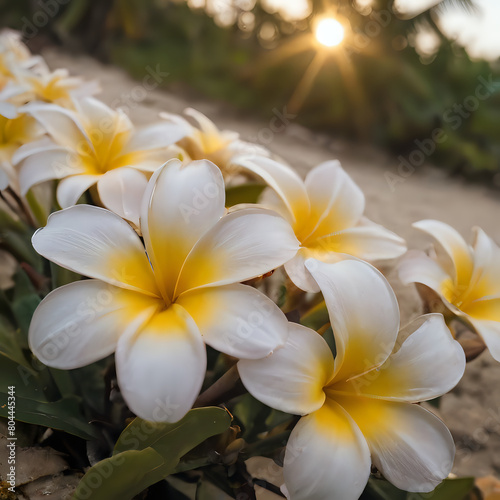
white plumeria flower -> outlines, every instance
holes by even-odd
[[[285,343],[287,332],[287,321],[280,309],[260,291],[239,283],[270,271],[291,258],[299,247],[288,223],[275,213],[261,209],[246,209],[226,214],[224,184],[220,170],[209,161],[198,161],[185,165],[178,160],[172,160],[154,174],[149,183],[142,203],[141,226],[145,247],[133,229],[117,215],[101,208],[81,204],[52,214],[46,227],[34,234],[33,245],[39,253],[57,264],[93,279],[72,283],[50,293],[40,304],[33,316],[29,334],[30,347],[39,359],[47,365],[62,369],[82,367],[115,352],[118,382],[123,395],[131,410],[143,418],[154,421],[177,421],[190,409],[203,383],[206,366],[205,343],[222,352],[240,358],[262,358]]]
[[[68,70],[64,69],[58,69],[51,71],[45,66],[38,71],[34,71],[20,68],[14,71],[15,81],[9,83],[10,91],[13,95],[12,99],[17,103],[21,105],[27,102],[38,101],[57,104],[69,108],[73,108],[74,100],[92,96],[100,91],[99,84],[95,81],[90,81],[86,82],[83,78],[70,76]]]
[[[269,205],[288,219],[301,243],[301,247],[295,258],[285,265],[287,273],[296,286],[307,292],[319,292],[318,285],[304,265],[306,259],[313,258],[326,262],[338,261],[348,255],[370,262],[398,257],[406,252],[406,242],[394,233],[364,217],[365,197],[360,189],[342,168],[337,160],[325,162],[310,170],[304,182],[293,169],[270,158],[249,156],[236,158],[235,163],[248,169],[263,179],[277,194],[274,199],[264,196],[263,203]]]
[[[434,220],[422,220],[412,225],[433,237],[437,243],[435,259],[419,251],[409,251],[399,266],[399,276],[404,284],[420,283],[435,291],[449,310],[469,323],[482,338],[495,359],[500,362],[500,247],[479,228],[475,228],[475,241],[471,248],[457,231],[445,223]]]
[[[15,78],[15,71],[22,68],[35,68],[39,66],[43,66],[44,62],[42,58],[38,56],[32,56],[28,48],[22,43],[20,34],[11,30],[3,30],[0,34],[0,90],[8,83]]]
[[[238,173],[232,161],[234,157],[244,154],[257,154],[266,156],[269,152],[264,148],[255,144],[249,143],[241,140],[237,132],[226,130],[220,130],[210,119],[200,112],[191,108],[184,109],[184,114],[191,118],[197,123],[197,127],[193,126],[185,119],[181,116],[164,112],[160,113],[161,117],[173,123],[177,123],[190,128],[190,133],[179,142],[178,144],[187,154],[191,160],[196,160],[207,159],[218,165],[226,179],[232,175]]]
[[[57,189],[57,199],[62,209],[74,205],[86,190],[96,184],[101,201],[104,205],[138,226],[139,222],[139,204],[149,176],[167,160],[179,154],[178,149],[171,146],[189,131],[181,126],[161,122],[136,131],[124,112],[114,110],[94,98],[85,98],[75,102],[76,112],[53,104],[30,104],[24,107],[44,128],[51,137],[20,147],[13,159],[18,164],[21,189],[23,196],[33,185],[52,179],[61,179]]]
[[[4,102],[0,102],[0,190],[4,189],[10,185],[17,193],[19,190],[18,175],[13,166],[12,162],[13,156],[19,147],[36,139],[43,135],[43,130],[33,117],[19,111],[19,109]]]
[[[462,376],[465,368],[465,358],[462,348],[452,337],[440,314],[425,315],[409,326],[413,332],[397,351],[393,353],[398,335],[399,311],[395,295],[385,278],[373,267],[361,261],[347,260],[332,264],[306,262],[324,295],[334,333],[337,354],[334,360],[326,341],[317,333],[303,326],[291,323],[289,337],[285,346],[263,360],[243,360],[238,362],[238,370],[245,386],[252,395],[267,405],[288,413],[303,415],[291,433],[284,458],[285,493],[292,500],[356,500],[361,494],[368,480],[372,463],[397,487],[410,492],[427,492],[433,490],[449,473],[453,463],[455,447],[450,432],[440,419],[414,403],[435,398],[452,389]]]

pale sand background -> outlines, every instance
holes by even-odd
[[[399,183],[391,190],[386,178],[386,172],[397,174],[398,160],[380,151],[348,144],[324,135],[315,134],[291,122],[282,133],[271,134],[269,123],[236,111],[223,103],[191,98],[187,102],[184,91],[177,94],[157,90],[146,91],[141,83],[132,79],[120,69],[104,66],[92,59],[49,50],[43,54],[51,68],[68,68],[72,74],[99,80],[103,89],[98,98],[113,106],[124,106],[130,108],[130,116],[137,126],[155,122],[160,111],[180,113],[188,106],[196,108],[207,115],[221,128],[238,131],[244,139],[259,142],[289,162],[302,176],[310,168],[323,161],[336,158],[365,192],[367,203],[366,215],[407,239],[410,248],[425,248],[429,241],[409,225],[423,218],[436,218],[452,225],[470,242],[472,226],[479,225],[500,244],[500,193],[481,186],[468,184],[458,179],[450,178],[443,172],[431,167],[422,168]],[[493,474],[500,477],[500,365],[486,352],[467,366],[465,377],[454,391],[443,398],[440,414],[452,431],[457,444],[457,454],[454,472],[459,475],[483,476]],[[418,311],[418,299],[413,287],[403,287],[391,273],[391,281],[399,298],[404,322]]]

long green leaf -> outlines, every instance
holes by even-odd
[[[21,397],[16,395],[16,420],[31,424],[43,426],[63,431],[68,433],[88,440],[97,437],[97,432],[91,425],[84,420],[80,412],[80,402],[78,398],[64,398],[54,402],[50,402],[38,401]],[[8,417],[8,407],[0,407],[0,416],[4,417]],[[7,402],[7,394],[0,392],[0,399]]]
[[[193,448],[190,444],[195,441],[200,443],[209,437],[221,433],[229,427],[231,419],[227,411],[216,407],[196,408],[187,413],[185,417],[176,423],[155,423],[146,421],[137,417],[130,423],[117,440],[113,455],[131,449],[144,449],[150,446],[166,456],[173,453],[181,457]]]
[[[361,500],[467,500],[474,486],[474,478],[470,477],[465,478],[451,479],[446,479],[430,493],[408,493],[397,488],[387,481],[382,479],[370,479],[367,486],[360,499]]]
[[[113,456],[98,463],[87,472],[78,486],[72,499],[79,500],[90,498],[94,500],[129,500],[149,486],[163,479],[174,471],[182,456],[210,437],[223,432],[230,426],[231,418],[228,412],[220,408],[210,407],[191,410],[183,419],[174,424],[151,423],[139,418],[134,419],[121,434],[116,444]]]

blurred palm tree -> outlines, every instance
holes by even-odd
[[[72,0],[40,30],[69,45],[79,45],[93,54],[122,65],[138,78],[144,76],[147,67],[159,64],[170,73],[167,84],[179,79],[209,96],[226,100],[268,114],[275,108],[292,104],[296,107],[296,122],[353,138],[364,138],[403,154],[415,148],[415,141],[425,139],[437,128],[445,129],[448,139],[438,146],[430,159],[462,172],[470,173],[497,172],[500,168],[500,147],[494,134],[500,119],[500,89],[494,86],[486,106],[483,101],[476,110],[455,129],[448,118],[451,110],[474,92],[480,75],[487,79],[496,72],[486,61],[471,61],[464,50],[449,40],[440,28],[439,19],[447,10],[460,8],[472,13],[479,8],[473,0],[436,0],[422,10],[404,14],[397,11],[397,0],[373,0],[369,8],[361,8],[355,0],[312,0],[312,11],[305,20],[289,21],[280,14],[266,10],[265,0],[247,1],[226,0],[214,3],[232,10],[225,27],[211,9],[209,17],[203,7],[192,10],[184,0]],[[313,30],[316,19],[325,13],[348,19],[348,29],[343,43],[335,50],[330,51],[314,42]],[[421,31],[433,34],[437,40],[434,53],[423,53],[418,42]],[[23,0],[14,6],[16,14],[1,19],[20,19],[20,9],[33,4]]]

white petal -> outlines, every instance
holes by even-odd
[[[122,167],[108,172],[101,177],[97,185],[100,199],[104,206],[121,217],[133,223],[135,227],[139,227],[139,222],[141,202],[145,192],[148,180],[144,174],[132,168]]]
[[[291,214],[285,203],[283,201],[273,189],[266,187],[263,191],[258,200],[258,205],[265,208],[275,211],[288,221],[293,226],[295,218],[294,220],[293,214]]]
[[[27,113],[32,115],[44,128],[57,144],[75,150],[79,150],[83,144],[87,145],[91,144],[89,139],[84,129],[81,124],[77,113],[54,104],[50,104],[30,103],[23,108]]]
[[[30,347],[39,360],[50,366],[61,369],[72,369],[84,366],[105,357],[114,352],[119,337],[129,331],[136,331],[158,308],[158,301],[141,294],[115,287],[97,280],[86,280],[68,284],[53,291],[46,296],[35,311],[30,325],[29,338]]]
[[[167,121],[176,125],[183,128],[189,129],[190,133],[191,133],[194,127],[183,117],[177,114],[166,112],[160,112],[159,114],[160,118],[167,120]]]
[[[423,252],[414,250],[410,250],[404,257],[398,267],[399,277],[403,284],[407,285],[415,282],[424,284],[438,293],[442,293],[444,286],[452,279],[436,261],[432,259]]]
[[[141,210],[141,229],[152,264],[164,288],[164,293],[172,298],[180,271],[189,252],[202,235],[217,223],[225,212],[224,202],[225,198],[224,182],[220,170],[212,163],[205,160],[192,162],[184,165],[178,160],[171,160],[155,172],[150,180],[143,198]]]
[[[431,413],[416,405],[353,397],[337,399],[358,425],[368,443],[374,464],[392,484],[403,490],[411,492],[431,492],[450,472],[454,461],[455,448],[452,436],[444,423]]]
[[[442,222],[434,220],[423,220],[413,224],[414,227],[423,231],[432,236],[438,242],[445,253],[445,255],[438,253],[442,265],[447,269],[448,273],[454,277],[459,285],[467,284],[472,276],[473,266],[471,251],[469,247],[460,234],[452,227]]]
[[[41,139],[29,142],[19,147],[14,154],[12,158],[12,163],[15,164],[19,163],[31,155],[46,151],[53,150],[65,151],[68,149],[57,144],[51,139],[46,136]]]
[[[75,105],[82,123],[84,124],[89,135],[95,134],[98,139],[93,141],[94,145],[108,145],[119,134],[132,130],[132,123],[125,113],[120,109],[114,110],[98,99],[91,97],[86,97],[74,101]]]
[[[270,407],[289,413],[303,415],[318,410],[323,404],[325,400],[324,386],[328,383],[333,374],[333,357],[329,347],[323,338],[312,330],[297,324],[289,323],[289,335],[285,345],[267,357],[259,360],[239,360],[238,367],[241,379],[246,388],[254,397]]]
[[[118,383],[125,400],[132,411],[141,418],[151,421],[175,422],[181,419],[191,408],[201,388],[204,379],[206,366],[206,356],[205,347],[197,327],[183,308],[174,304],[166,310],[154,316],[150,322],[139,332],[121,337],[116,350],[116,362]]]
[[[197,325],[206,344],[219,351],[238,358],[249,359],[257,359],[265,357],[284,344],[288,335],[288,322],[280,309],[265,295],[250,286],[237,284],[213,288],[203,288],[189,291],[181,295],[175,302],[186,309]]]
[[[248,280],[266,273],[282,265],[295,256],[299,246],[292,229],[288,222],[273,212],[256,208],[235,211],[225,216],[199,240],[187,258],[179,278],[177,293],[201,286],[230,284]]]
[[[85,169],[77,161],[75,156],[69,151],[63,148],[59,148],[40,152],[27,157],[19,165],[19,179],[22,196],[26,194],[32,186],[48,180],[59,179],[72,175],[85,173]]]
[[[206,116],[202,113],[192,108],[187,108],[184,110],[184,114],[194,119],[198,124],[201,131],[205,134],[209,136],[218,136],[220,133],[220,131],[214,123]]]
[[[293,283],[302,290],[313,293],[317,293],[321,290],[315,280],[305,266],[305,261],[312,257],[311,252],[306,248],[301,247],[293,259],[287,262],[284,267],[286,272]]]
[[[6,87],[12,82],[8,82],[2,89],[0,93],[0,115],[10,120],[16,118],[18,115],[17,107],[10,103],[6,102],[7,99],[14,96],[18,92],[13,85],[10,90],[12,93],[11,95],[10,92],[6,92]]]
[[[158,292],[152,270],[139,237],[125,221],[115,214],[104,209],[87,205],[77,205],[51,214],[46,227],[37,231],[32,238],[33,246],[38,253],[61,266],[83,275],[102,280],[111,284],[157,296]]]
[[[76,204],[76,203],[85,191],[97,182],[100,177],[99,175],[74,175],[61,180],[57,188],[57,201],[62,208],[66,208]]]
[[[77,110],[79,119],[87,134],[92,139],[85,145],[81,143],[76,150],[81,151],[83,147],[91,153],[95,153],[96,158],[102,161],[116,157],[117,151],[121,151],[124,145],[128,142],[133,126],[130,120],[122,110],[115,110],[109,107],[100,100],[90,97],[74,100],[75,107]]]
[[[310,171],[305,180],[305,184],[311,205],[311,214],[308,223],[310,230],[304,237],[314,239],[354,226],[360,220],[365,208],[365,198],[361,190],[341,167],[340,162],[335,160],[322,163]]]
[[[475,231],[474,254],[474,272],[471,280],[471,284],[474,288],[473,294],[480,297],[500,295],[500,249],[496,243],[481,229],[477,227],[473,229]]]
[[[408,337],[397,352],[391,355],[381,367],[343,384],[335,384],[335,390],[348,391],[358,395],[372,396],[395,401],[418,402],[428,400],[441,396],[451,390],[459,381],[462,377],[465,369],[465,357],[463,349],[458,342],[454,340],[441,314],[429,314],[416,319],[408,328],[415,331]]]
[[[311,274],[304,264],[309,259],[315,259],[327,263],[334,263],[347,258],[351,260],[352,256],[325,251],[321,248],[311,248],[301,247],[294,258],[287,262],[284,267],[288,275],[294,284],[299,288],[307,292],[315,293],[320,292],[320,288]]]
[[[308,218],[310,209],[308,195],[303,181],[292,168],[269,158],[253,155],[255,156],[242,156],[238,157],[233,160],[234,164],[246,168],[263,179],[270,187],[274,189],[286,205],[296,224],[300,225],[301,221]]]
[[[313,242],[314,247],[318,246],[325,251],[336,252],[353,255],[363,260],[372,261],[397,258],[405,253],[407,249],[405,241],[394,233],[380,225],[372,223],[369,225],[358,225],[318,239]]]
[[[154,149],[160,149],[175,143],[190,133],[190,128],[186,126],[182,126],[174,123],[163,122],[148,126],[138,130],[133,134],[124,151],[124,153]]]
[[[337,354],[335,362],[336,380],[344,380],[352,376],[361,374],[383,363],[393,350],[399,329],[399,310],[396,298],[389,284],[382,274],[369,264],[361,261],[347,260],[332,264],[327,264],[311,259],[306,262],[306,266],[317,282],[323,294],[328,310],[335,338]]]
[[[284,475],[287,497],[293,500],[357,500],[363,491],[369,478],[371,462],[369,450],[366,441],[358,428],[349,415],[334,401],[329,401],[318,411],[300,419],[290,435],[286,449],[284,461]]]

